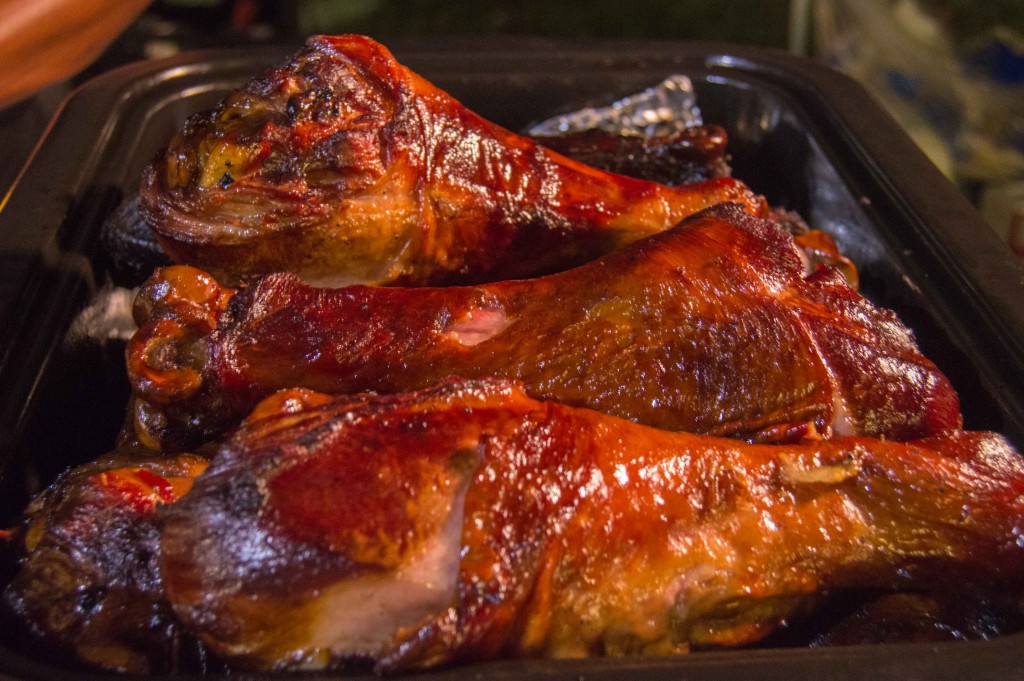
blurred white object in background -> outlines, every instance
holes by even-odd
[[[1024,40],[1008,28],[1000,25],[957,46],[939,20],[914,0],[820,0],[813,6],[814,54],[860,81],[883,104],[942,172],[960,185],[991,225],[1020,257],[1024,257],[1020,222],[1024,224]]]
[[[982,195],[979,207],[988,222],[1007,242],[1011,249],[1019,258],[1024,258],[1024,181],[1018,180],[988,186]]]

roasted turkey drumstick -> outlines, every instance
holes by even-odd
[[[350,658],[369,658],[383,670],[514,655],[560,657],[682,652],[693,646],[731,646],[754,642],[811,605],[825,590],[876,588],[957,590],[1019,588],[1024,551],[1017,537],[1024,508],[1024,462],[999,435],[958,431],[908,444],[854,437],[796,445],[760,445],[653,429],[587,410],[534,401],[509,381],[455,383],[418,393],[286,411],[245,425],[220,449],[188,495],[166,509],[161,547],[165,589],[179,619],[235,667],[263,669],[324,668]]]
[[[21,568],[5,592],[8,603],[39,632],[95,666],[132,673],[169,672],[205,657],[199,636],[235,668],[324,667],[358,656],[386,668],[426,666],[446,661],[518,654],[557,656],[681,652],[692,646],[729,646],[752,642],[818,603],[824,590],[896,589],[989,604],[978,616],[992,624],[990,607],[1013,615],[1022,559],[1017,534],[1024,496],[1024,463],[998,435],[957,431],[905,444],[858,438],[769,446],[650,429],[594,412],[532,401],[511,381],[454,382],[401,396],[331,396],[300,389],[284,390],[262,401],[227,442],[202,448],[205,455],[153,456],[125,449],[69,472],[30,505],[18,538]]]
[[[127,363],[135,397],[136,430],[147,444],[173,449],[210,438],[237,422],[263,397],[281,388],[304,387],[329,393],[394,392],[426,387],[452,375],[468,378],[498,376],[521,380],[530,395],[595,409],[656,427],[756,439],[801,437],[810,425],[822,435],[857,434],[903,439],[920,437],[961,425],[957,397],[946,378],[918,351],[911,334],[891,312],[875,308],[827,267],[806,276],[793,238],[772,222],[751,216],[736,206],[722,205],[708,210],[671,229],[570,271],[531,280],[508,281],[472,287],[317,289],[288,274],[270,275],[234,292],[194,268],[173,267],[158,271],[140,291],[135,312],[140,328],[129,343]]]
[[[314,37],[287,65],[270,71],[228,96],[216,110],[192,117],[166,150],[145,170],[141,190],[143,215],[173,261],[202,267],[228,284],[250,275],[292,270],[308,282],[335,286],[350,283],[466,283],[534,275],[588,260],[640,237],[666,229],[687,215],[724,200],[742,202],[756,215],[765,211],[764,201],[737,180],[725,177],[675,188],[600,171],[567,158],[485,120],[397,62],[384,47],[366,37]]]
[[[180,626],[166,601],[159,563],[159,507],[179,500],[206,466],[206,459],[192,455],[140,457],[136,452],[121,450],[74,469],[62,476],[30,505],[19,537],[24,553],[20,570],[3,593],[13,610],[30,622],[35,630],[74,652],[82,660],[104,668],[133,673],[170,672],[184,648]]]

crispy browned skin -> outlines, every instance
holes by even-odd
[[[596,130],[590,130],[553,136],[532,136],[534,140],[548,148],[578,161],[602,170],[670,185],[681,184],[728,176],[732,173],[727,161],[726,150],[728,137],[724,129],[715,125],[699,125],[668,134],[655,136],[625,135]]]
[[[165,599],[158,558],[159,543],[157,521],[159,506],[177,501],[206,467],[205,459],[189,455],[142,458],[119,453],[70,471],[32,502],[26,513],[26,523],[19,537],[24,555],[21,568],[4,593],[10,605],[43,636],[72,650],[81,660],[109,669],[134,673],[166,672],[172,670],[180,652],[179,627]]]
[[[957,397],[943,374],[917,350],[911,334],[891,312],[875,308],[825,267],[806,277],[792,238],[773,223],[750,216],[738,208],[719,205],[674,228],[570,271],[532,280],[509,281],[473,287],[316,289],[287,274],[266,276],[235,294],[196,269],[176,267],[161,270],[141,289],[135,308],[140,328],[128,346],[128,369],[136,400],[136,429],[149,446],[173,447],[205,439],[237,422],[259,399],[278,389],[297,386],[338,394],[362,391],[396,392],[425,387],[447,377],[507,377],[522,381],[532,396],[590,408],[667,429],[767,439],[800,438],[811,424],[822,435],[857,433],[909,440],[960,425]]]
[[[571,656],[681,653],[693,646],[732,646],[754,642],[817,602],[820,593],[848,588],[984,590],[1009,597],[1019,589],[1024,552],[1018,537],[1024,506],[1024,462],[999,435],[958,431],[908,444],[854,437],[796,445],[759,445],[652,429],[587,410],[531,400],[515,384],[494,381],[451,384],[426,391],[339,405],[329,403],[248,424],[223,446],[189,495],[167,509],[161,547],[167,592],[178,616],[235,666],[262,669],[319,668],[367,657],[384,670],[506,656]]]
[[[825,266],[838,270],[844,277],[849,285],[856,290],[859,286],[859,273],[854,263],[843,255],[833,238],[826,232],[819,230],[808,230],[797,234],[794,239],[795,243],[802,251],[812,267]]]
[[[194,116],[144,174],[141,190],[143,212],[165,251],[176,262],[201,266],[228,284],[250,275],[292,270],[311,283],[466,283],[534,275],[588,260],[638,238],[668,228],[687,215],[724,200],[741,202],[760,215],[765,203],[740,182],[726,177],[674,188],[596,170],[562,156],[487,121],[401,65],[380,44],[361,36],[314,37],[291,61],[230,94],[216,110]]]

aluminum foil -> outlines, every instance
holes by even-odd
[[[109,285],[101,288],[95,293],[90,304],[81,310],[71,324],[66,341],[72,344],[83,342],[94,342],[103,345],[111,341],[120,341],[125,342],[134,334],[136,327],[132,314],[132,307],[138,290]]]
[[[703,123],[691,80],[686,76],[675,73],[658,84],[641,92],[618,100],[606,106],[586,108],[551,118],[531,126],[527,134],[552,136],[573,132],[595,129],[622,134],[636,134],[648,136],[669,134]]]

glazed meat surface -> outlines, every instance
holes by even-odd
[[[216,110],[192,117],[166,150],[145,170],[141,190],[142,214],[173,261],[199,266],[229,284],[252,275],[292,270],[309,283],[340,285],[350,283],[466,283],[536,275],[588,260],[643,236],[666,229],[684,217],[723,200],[742,202],[756,215],[765,211],[764,201],[736,179],[719,178],[675,188],[592,169],[485,120],[398,63],[382,45],[361,36],[315,37],[288,64],[268,72],[227,97]]]
[[[699,125],[669,134],[653,136],[615,134],[598,130],[590,130],[553,136],[532,136],[533,139],[549,149],[601,170],[669,185],[676,185],[707,180],[731,175],[726,152],[728,137],[724,129],[714,125]]]
[[[595,130],[558,136],[531,137],[548,148],[598,169],[670,185],[696,182],[730,175],[726,152],[727,135],[718,125],[692,126],[676,133],[651,137],[619,134]],[[172,264],[156,240],[140,209],[140,201],[137,194],[124,200],[104,224],[101,235],[102,247],[117,282],[128,287],[140,285],[156,268]],[[792,225],[797,234],[808,229],[797,213],[771,209],[772,218]],[[807,249],[812,256],[817,250]]]
[[[813,606],[822,592],[851,588],[989,590],[1019,585],[1024,553],[1017,536],[1024,505],[1024,462],[999,435],[957,431],[907,444],[856,437],[789,445],[751,445],[731,440],[657,430],[588,410],[534,401],[511,382],[466,382],[364,401],[284,409],[245,425],[220,449],[186,498],[166,508],[160,551],[167,593],[180,620],[239,669],[318,669],[358,658],[391,670],[513,655],[559,657],[677,653],[693,648],[750,644]]]
[[[179,627],[164,597],[159,561],[158,507],[177,501],[206,467],[206,460],[192,455],[142,458],[120,452],[68,472],[29,506],[19,537],[23,556],[21,568],[4,593],[9,605],[50,641],[64,645],[83,660],[100,667],[130,673],[171,672],[182,649]]]
[[[135,306],[138,330],[128,346],[128,368],[134,391],[137,431],[146,443],[170,449],[208,438],[233,425],[261,398],[280,388],[303,387],[330,393],[396,392],[429,386],[446,377],[505,377],[522,381],[531,396],[587,407],[665,429],[767,440],[803,436],[811,427],[822,435],[859,434],[909,440],[960,425],[957,395],[939,370],[918,352],[911,334],[891,312],[877,309],[851,289],[836,271],[822,267],[807,275],[792,237],[771,222],[750,216],[738,207],[722,205],[702,213],[676,227],[573,270],[546,277],[469,287],[317,289],[288,274],[269,275],[238,291],[222,287],[197,269],[177,267],[160,270],[141,290]]]

